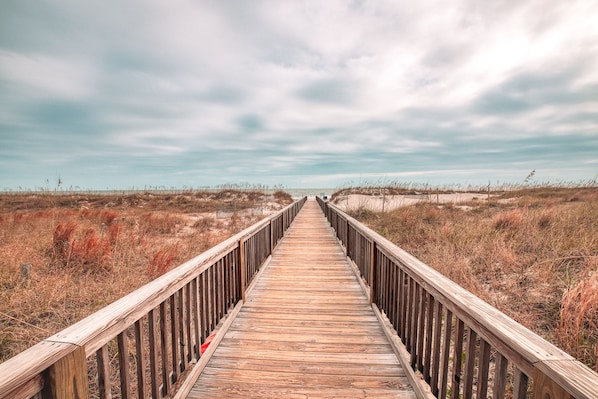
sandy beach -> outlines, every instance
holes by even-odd
[[[344,195],[334,199],[333,203],[343,210],[347,210],[366,209],[374,211],[389,211],[400,207],[412,205],[422,202],[427,202],[441,204],[452,204],[456,205],[473,201],[484,201],[488,199],[488,195],[481,193],[453,193],[449,194],[426,194],[404,195],[388,195],[384,196],[376,195],[368,195],[356,194]]]

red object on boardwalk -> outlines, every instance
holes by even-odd
[[[211,334],[201,346],[200,351],[200,355],[203,355],[211,343],[214,337],[214,334]]]

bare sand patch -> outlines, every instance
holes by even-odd
[[[373,195],[353,194],[340,196],[334,199],[333,203],[343,210],[347,211],[359,209],[365,209],[373,211],[390,211],[401,207],[413,205],[421,202],[425,202],[441,204],[457,204],[466,203],[474,201],[485,201],[489,198],[487,194],[479,193],[451,193],[449,194],[423,194],[401,195],[388,195],[384,196],[378,195]]]

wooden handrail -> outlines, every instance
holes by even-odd
[[[123,399],[131,396],[130,387],[134,385],[139,397],[146,397],[149,392],[154,399],[171,395],[183,372],[201,357],[201,347],[220,322],[242,297],[241,274],[246,274],[247,283],[267,258],[305,202],[304,197],[271,216],[259,222],[75,324],[35,345],[0,365],[0,399],[18,398],[86,397],[88,389],[101,398],[109,397],[114,389]],[[88,382],[88,375],[92,375],[90,386],[81,387],[80,381]],[[272,239],[272,228],[276,231],[276,239]],[[239,252],[240,244],[244,251],[243,256]],[[115,371],[121,378],[114,379]]]
[[[411,356],[411,366],[421,372],[433,395],[444,399],[448,392],[452,398],[488,397],[501,398],[509,394],[514,398],[525,398],[530,391],[536,399],[577,398],[598,398],[598,374],[571,356],[534,333],[348,215],[335,206],[318,198],[318,203],[335,231],[348,256],[355,264],[365,284],[369,286],[373,306],[385,314]]]

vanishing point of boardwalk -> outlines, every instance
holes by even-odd
[[[415,398],[405,373],[385,335],[321,210],[313,200],[308,200],[249,295],[245,304],[189,394],[189,398],[232,397],[289,398]]]

